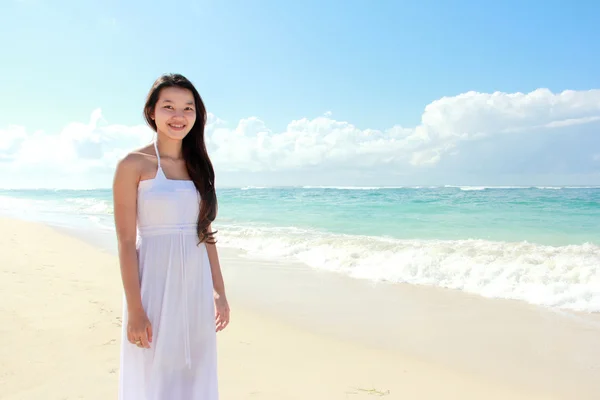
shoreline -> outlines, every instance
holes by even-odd
[[[301,190],[297,192],[262,190],[236,191],[223,193],[222,214],[216,227],[220,231],[219,245],[243,250],[253,258],[278,258],[283,265],[292,262],[306,263],[312,268],[332,271],[365,280],[447,288],[486,297],[521,300],[528,303],[570,311],[600,313],[600,294],[598,287],[600,256],[600,211],[592,207],[599,199],[600,191],[576,191],[572,194],[551,191],[546,194],[507,193],[480,195],[450,195],[435,191],[431,195],[421,191],[409,194],[362,191],[324,193]],[[111,192],[59,190],[55,192],[39,191],[6,193],[0,197],[0,213],[77,230],[77,235],[88,227],[111,232],[111,241],[115,234]],[[389,217],[382,211],[368,219],[352,222],[358,204],[368,204],[372,196],[378,200],[370,206],[381,210],[391,207]],[[304,210],[301,199],[313,199],[314,210]],[[407,212],[392,208],[399,197]],[[495,203],[505,203],[503,211],[497,215]],[[515,201],[523,206],[520,210],[510,208]],[[553,207],[564,210],[551,218]],[[430,206],[421,207],[424,198]],[[288,199],[278,204],[278,197]],[[448,208],[449,200],[456,205]]]
[[[499,382],[533,391],[548,390],[562,394],[558,398],[567,398],[587,383],[595,383],[594,393],[600,393],[600,382],[596,383],[594,369],[600,356],[600,345],[597,340],[600,333],[600,315],[557,311],[515,300],[483,298],[476,295],[448,289],[405,284],[373,283],[326,271],[311,270],[298,263],[287,263],[284,268],[280,263],[246,259],[243,265],[234,262],[238,254],[226,253],[225,265],[231,265],[230,273],[235,295],[246,305],[300,328],[326,336],[358,343],[383,351],[392,351],[491,382]],[[246,288],[244,282],[256,282],[252,288]]]
[[[461,292],[408,285],[374,284],[328,272],[312,270],[298,263],[285,263],[247,259],[229,248],[219,249],[232,310],[232,324],[219,335],[221,398],[297,399],[338,399],[368,397],[371,389],[389,390],[389,398],[402,398],[411,394],[423,399],[446,398],[453,392],[461,399],[498,398],[580,399],[595,398],[600,391],[595,370],[600,349],[596,339],[600,330],[600,318],[596,315],[562,314],[516,301],[481,298]],[[9,298],[0,311],[0,336],[4,343],[17,342],[0,353],[7,363],[0,368],[0,393],[9,393],[7,400],[33,398],[36,388],[61,396],[94,386],[94,398],[115,398],[120,330],[116,324],[121,314],[121,285],[116,255],[110,251],[110,239],[101,245],[87,238],[44,224],[1,217],[0,222],[0,250],[9,260],[1,265],[3,275],[2,292]],[[35,381],[45,375],[56,375],[53,383]],[[76,377],[80,386],[66,387],[65,382]],[[92,362],[92,368],[82,370],[79,364]],[[31,364],[39,376],[31,378]],[[35,289],[38,296],[23,296]],[[42,342],[31,347],[31,339]],[[242,373],[241,366],[253,368]],[[95,376],[100,383],[90,383]]]

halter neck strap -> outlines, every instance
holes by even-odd
[[[161,164],[160,157],[157,145],[157,140],[154,141],[154,146],[158,163],[158,169],[161,169]]]
[[[157,169],[155,177],[156,181],[157,180],[167,179],[166,178],[162,169],[160,155],[158,150],[157,141],[156,139],[154,142],[154,146],[156,154],[157,160]]]

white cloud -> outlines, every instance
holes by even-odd
[[[97,109],[92,112],[89,123],[72,122],[59,133],[55,134],[39,131],[28,133],[24,127],[11,127],[6,131],[1,131],[0,136],[10,138],[5,142],[0,142],[0,147],[7,158],[12,160],[12,167],[18,169],[33,166],[52,167],[67,170],[75,169],[80,171],[95,167],[113,168],[117,160],[133,147],[148,143],[153,133],[143,126],[103,125],[99,124],[102,118],[101,110]]]
[[[468,92],[454,97],[445,97],[430,104],[426,108],[422,118],[423,125],[441,137],[451,137],[462,136],[467,139],[476,136],[507,132],[515,132],[546,127],[569,125],[574,122],[583,123],[597,120],[600,116],[600,90],[578,91],[570,90],[555,94],[547,89],[539,89],[527,94],[521,93],[508,94],[499,92],[489,93]]]
[[[217,171],[230,176],[246,171],[263,174],[286,173],[298,176],[304,171],[314,171],[317,166],[324,175],[337,171],[348,176],[392,176],[450,170],[457,172],[474,170],[474,163],[486,165],[496,173],[519,173],[510,157],[521,157],[522,168],[527,169],[539,159],[535,172],[540,174],[570,146],[570,156],[561,160],[561,173],[578,173],[597,172],[597,153],[600,146],[600,136],[588,127],[597,128],[600,120],[600,90],[552,92],[546,89],[539,89],[529,93],[484,93],[470,92],[437,100],[426,106],[420,124],[412,128],[394,126],[386,130],[359,129],[350,122],[334,120],[330,111],[314,119],[301,119],[290,122],[284,132],[273,132],[265,122],[256,117],[245,118],[232,125],[210,113],[206,131],[208,147]],[[0,132],[0,170],[22,171],[24,180],[34,171],[51,170],[58,171],[65,176],[89,176],[92,172],[104,174],[104,185],[119,158],[132,149],[147,144],[152,138],[152,132],[145,126],[108,125],[103,122],[101,110],[94,110],[88,123],[73,122],[59,132],[30,132],[23,126],[11,126]],[[596,165],[596,170],[579,162],[579,158],[590,160],[588,165]],[[577,147],[576,140],[584,140],[585,145]]]
[[[292,121],[284,132],[271,132],[261,120],[253,118],[241,121],[236,128],[228,129],[224,123],[215,131],[208,129],[219,139],[212,142],[212,154],[224,170],[235,170],[249,167],[255,170],[295,169],[315,165],[356,168],[387,164],[394,166],[409,164],[415,166],[432,166],[437,164],[450,152],[456,155],[461,142],[483,139],[499,135],[520,134],[526,141],[526,135],[558,128],[594,123],[600,121],[600,90],[580,91],[567,91],[555,94],[546,89],[540,89],[527,94],[487,93],[468,92],[454,97],[447,97],[434,101],[425,108],[421,124],[413,129],[395,126],[385,131],[358,129],[349,122],[333,120],[329,112],[318,118]]]

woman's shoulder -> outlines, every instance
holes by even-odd
[[[116,173],[122,175],[135,175],[139,178],[150,170],[156,168],[157,164],[156,156],[152,144],[141,148],[132,150],[119,160],[116,167]]]

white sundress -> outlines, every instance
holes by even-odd
[[[120,367],[119,400],[218,400],[216,333],[212,278],[208,256],[204,244],[197,245],[198,241],[196,227],[200,198],[192,181],[167,179],[162,170],[156,142],[154,144],[158,160],[158,167],[155,179],[140,181],[138,189],[138,206],[137,246],[142,303],[152,325],[153,339],[149,349],[138,347],[127,340],[127,309],[125,297],[124,302]]]

